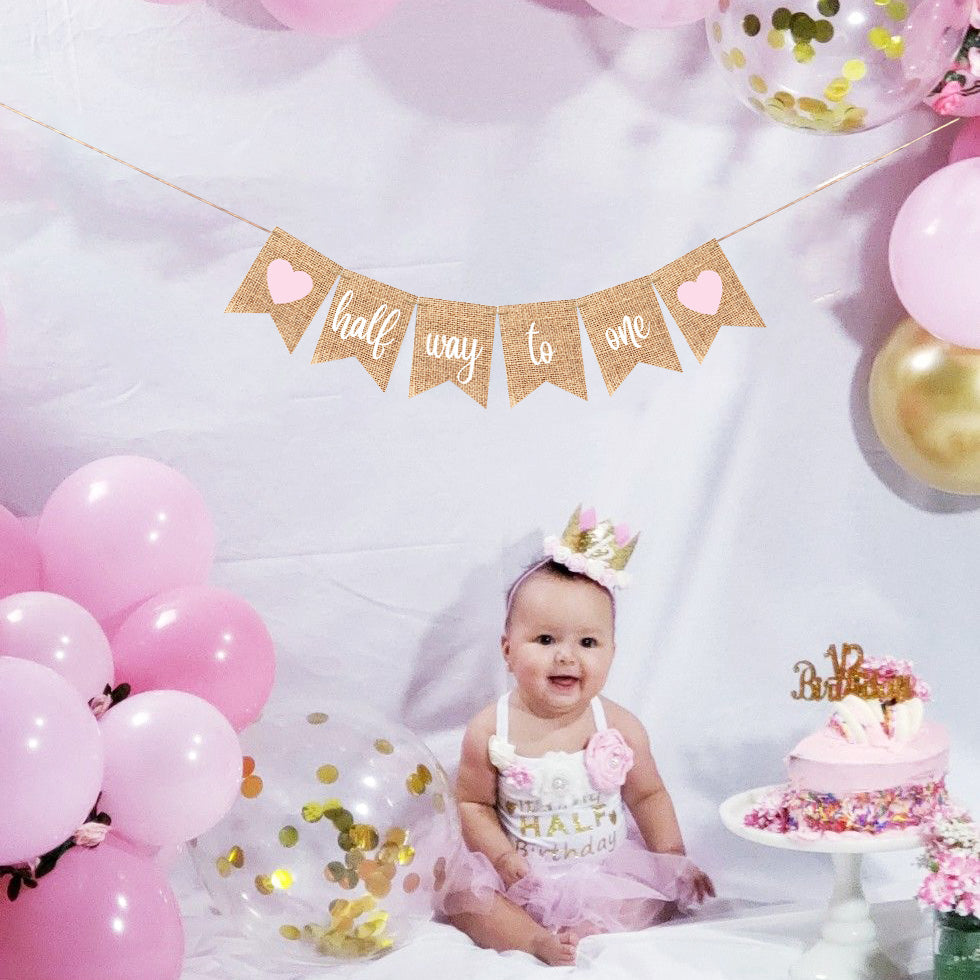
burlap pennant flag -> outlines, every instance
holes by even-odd
[[[717,241],[712,240],[653,273],[652,280],[668,309],[682,331],[699,362],[703,361],[721,325],[761,327],[765,325]]]
[[[627,283],[591,294],[578,300],[577,304],[601,369],[609,394],[613,394],[639,362],[678,371],[682,369],[669,335],[649,275]]]
[[[315,350],[312,364],[355,356],[382,390],[386,389],[416,301],[416,296],[343,268],[320,339]]]
[[[229,303],[225,312],[247,312],[270,313],[288,349],[292,353],[341,272],[341,267],[280,228],[276,228],[263,246],[248,273]]]
[[[586,401],[587,396],[578,320],[575,303],[572,299],[551,302],[533,303],[499,307],[503,351],[511,406],[515,405],[546,381]]]
[[[496,318],[496,307],[419,297],[417,307],[409,398],[449,380],[485,408],[487,404],[492,350]]]

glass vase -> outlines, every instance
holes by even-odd
[[[959,915],[953,912],[936,912],[934,930],[934,980],[978,980],[980,976],[980,917]]]

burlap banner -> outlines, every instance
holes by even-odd
[[[263,246],[248,273],[228,305],[225,312],[249,312],[270,313],[288,349],[292,353],[342,270],[340,266],[281,229],[276,227]]]
[[[580,311],[610,395],[614,393],[639,362],[680,372],[681,367],[657,300],[656,289],[701,363],[722,325],[766,326],[716,240],[708,242],[650,275],[576,299],[498,307],[418,297],[343,268],[278,228],[269,237],[225,312],[269,312],[291,353],[336,280],[336,287],[312,363],[356,357],[382,390],[386,390],[413,311],[417,308],[409,393],[411,398],[449,380],[481,405],[487,407],[495,318],[499,317],[510,404],[514,406],[547,381],[584,400],[587,396],[578,317]]]
[[[712,240],[656,271],[651,278],[672,316],[682,331],[696,357],[702,362],[722,325],[764,327],[764,323],[716,240]]]
[[[576,301],[603,375],[609,394],[613,394],[639,362],[678,371],[682,369],[667,330],[650,277],[646,276],[621,285],[591,294]]]
[[[320,363],[355,356],[382,390],[386,389],[416,301],[414,296],[344,268],[336,288],[323,330],[316,346],[312,363]]]
[[[496,318],[496,307],[419,297],[417,305],[409,398],[449,380],[486,409],[488,396],[491,360]]]
[[[522,304],[499,307],[502,344],[511,406],[515,405],[546,381],[586,401],[587,395],[578,319],[575,302],[571,300]]]

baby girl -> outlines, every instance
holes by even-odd
[[[464,737],[458,780],[458,798],[466,849],[455,860],[443,903],[450,920],[484,948],[524,950],[555,966],[573,964],[579,938],[600,932],[642,929],[666,917],[677,904],[685,906],[715,893],[710,879],[687,858],[671,799],[658,772],[643,725],[631,713],[601,695],[615,650],[613,587],[627,584],[624,566],[636,544],[626,529],[577,509],[562,538],[545,539],[546,557],[517,578],[509,591],[501,651],[517,687],[472,718]],[[625,806],[632,814],[643,841],[627,837]]]

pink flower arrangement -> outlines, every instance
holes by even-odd
[[[634,763],[634,753],[618,730],[610,728],[594,733],[587,744],[584,759],[586,769],[593,787],[601,793],[610,793],[623,785],[627,775]]]
[[[509,785],[518,790],[528,791],[532,789],[534,781],[532,773],[524,766],[512,762],[503,772],[502,776],[505,782]]]
[[[940,91],[933,104],[934,110],[942,115],[955,115],[963,108],[964,100],[962,93],[962,86],[960,82],[954,80],[946,83]]]
[[[930,870],[916,895],[921,905],[933,908],[940,912],[950,912],[958,915],[980,917],[980,827],[969,819],[968,813],[962,812],[941,817],[929,829],[924,838],[926,852],[920,863]]]
[[[874,674],[883,679],[897,677],[909,677],[912,682],[914,696],[923,701],[929,701],[931,697],[931,691],[928,684],[915,676],[912,662],[891,657],[884,657],[880,658],[866,658],[861,665],[861,672]]]

